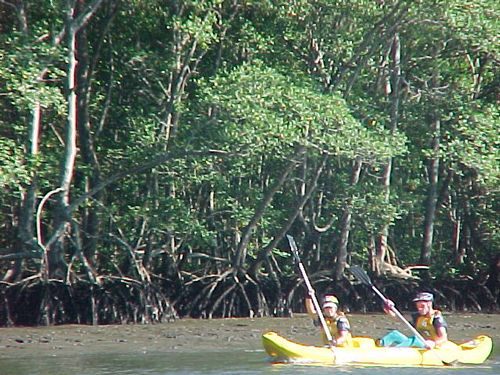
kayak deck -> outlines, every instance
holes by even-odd
[[[492,350],[492,341],[490,337],[482,335],[459,345],[449,342],[441,347],[433,350],[417,348],[387,347],[377,347],[373,338],[363,337],[357,337],[353,338],[354,347],[347,348],[341,347],[334,348],[305,345],[290,341],[272,330],[263,334],[262,338],[264,348],[273,360],[277,362],[312,362],[326,364],[364,364],[418,366],[442,366],[450,363],[481,364],[488,358]]]

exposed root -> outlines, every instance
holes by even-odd
[[[66,324],[148,323],[165,321],[176,318],[177,314],[163,294],[153,284],[143,284],[133,279],[113,277],[103,278],[101,284],[93,284],[80,280],[71,284],[55,279],[44,280],[39,277],[26,279],[21,282],[4,286],[3,293],[3,303],[0,309],[0,325],[43,325]]]

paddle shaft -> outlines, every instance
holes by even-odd
[[[427,348],[432,349],[426,342],[426,341],[423,337],[416,329],[394,306],[390,306],[390,310],[395,313],[398,318],[403,321],[406,325],[418,339],[422,341],[422,342]],[[387,301],[387,298],[372,284],[370,285],[372,289],[384,302]]]
[[[316,297],[315,292],[310,282],[306,272],[305,268],[302,263],[299,256],[297,247],[295,242],[292,236],[287,235],[287,239],[288,239],[291,250],[298,265],[299,270],[301,274],[310,296],[315,310],[318,317],[321,325],[329,344],[330,348],[334,351],[333,339],[330,331],[328,327],[320,306]]]

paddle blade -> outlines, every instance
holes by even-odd
[[[350,266],[348,269],[359,281],[366,285],[371,286],[373,285],[370,278],[366,272],[358,266],[354,265],[355,266]]]
[[[288,239],[289,245],[293,255],[296,262],[300,262],[300,259],[298,253],[298,249],[293,237],[290,235],[286,235],[287,239]]]

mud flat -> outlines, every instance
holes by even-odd
[[[82,354],[103,353],[174,352],[201,352],[251,350],[262,350],[261,334],[271,329],[300,343],[319,344],[318,328],[313,326],[308,316],[304,314],[295,314],[293,318],[245,318],[204,320],[198,319],[182,319],[168,323],[145,325],[107,325],[99,326],[77,325],[66,325],[46,327],[26,327],[0,328],[0,356],[4,358],[43,356],[70,356],[75,353]],[[465,341],[479,334],[486,334],[492,337],[496,345],[494,356],[500,356],[500,314],[446,314],[450,339],[457,342]],[[348,314],[355,335],[362,336],[380,337],[391,329],[399,329],[403,332],[409,333],[403,324],[382,314]]]

